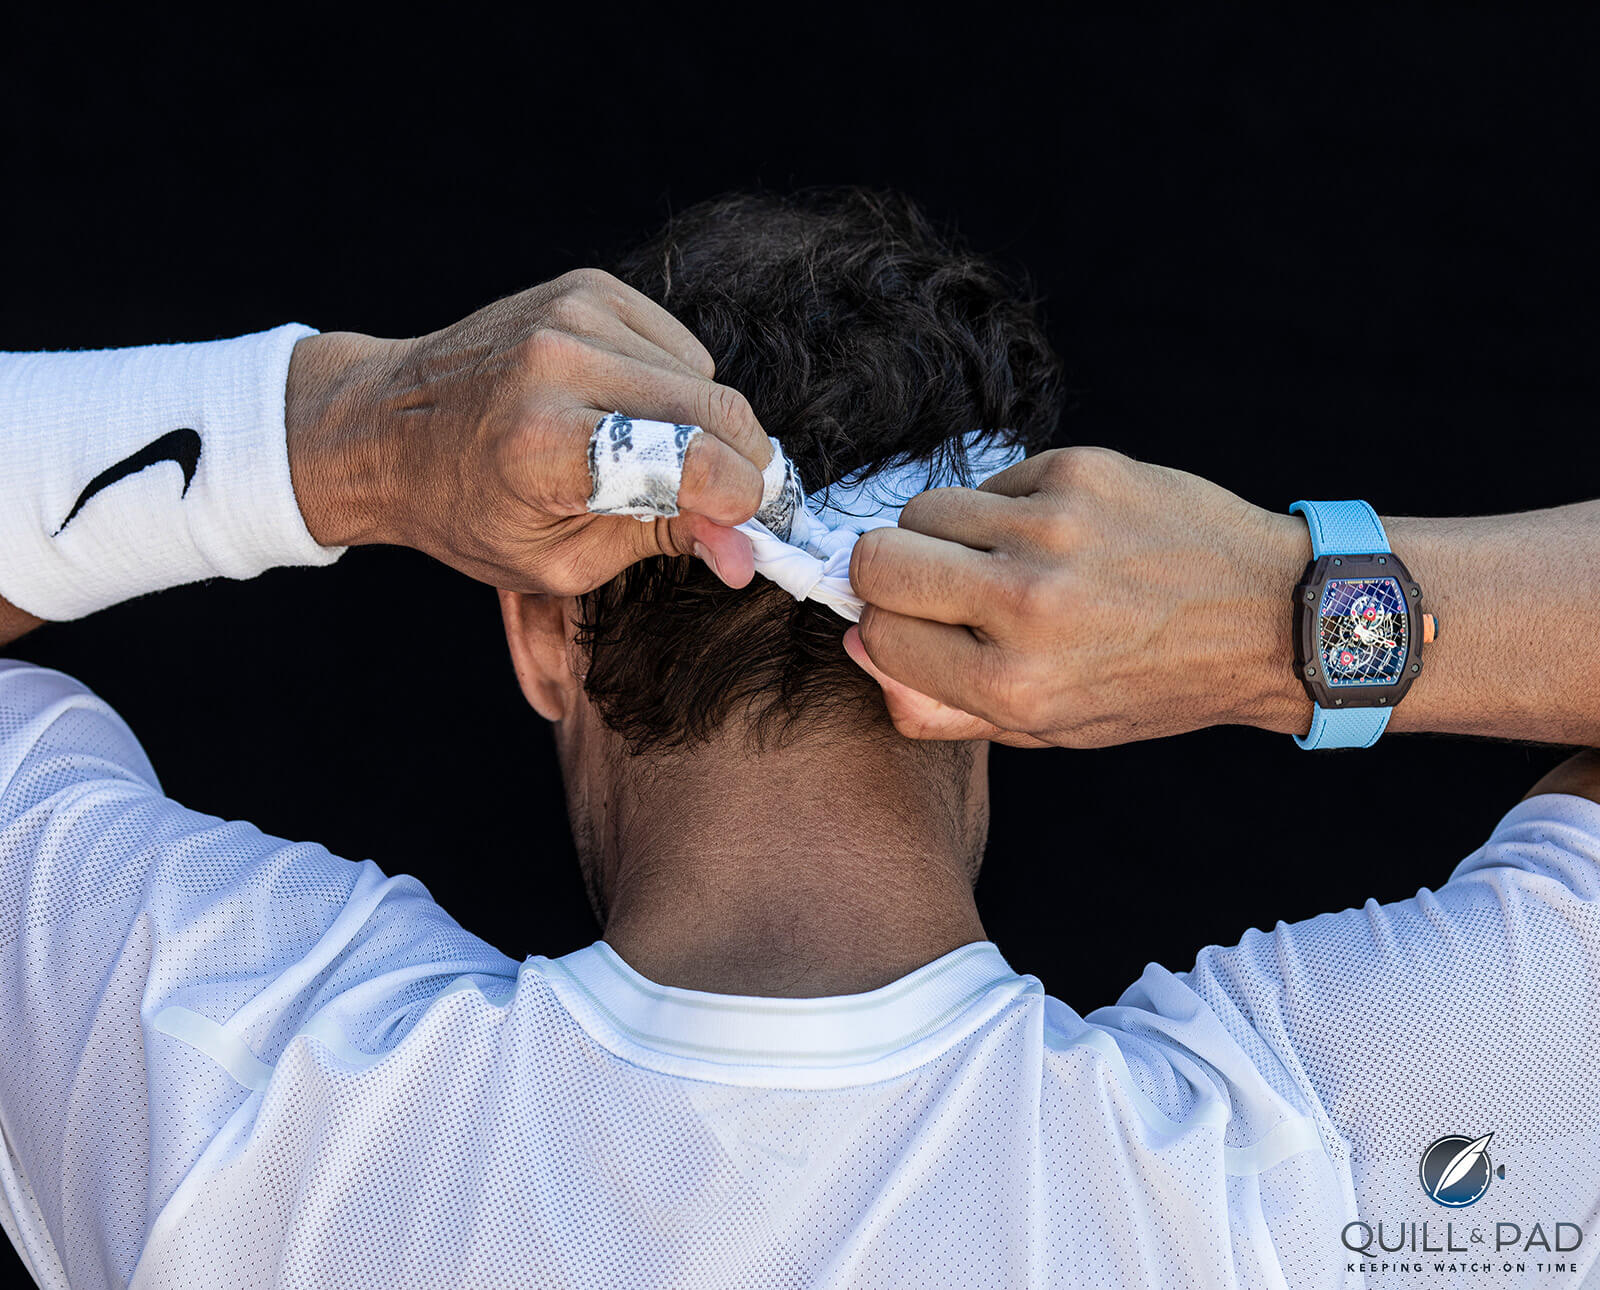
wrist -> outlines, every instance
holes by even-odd
[[[1293,637],[1294,591],[1313,555],[1307,526],[1299,517],[1260,511],[1255,513],[1243,566],[1245,590],[1238,610],[1239,620],[1232,629],[1243,650],[1230,690],[1228,708],[1218,723],[1249,725],[1279,733],[1305,734],[1312,721],[1312,703],[1295,671]]]
[[[353,333],[325,333],[299,340],[290,361],[285,398],[285,421],[291,476],[296,500],[311,536],[322,546],[341,547],[385,541],[389,489],[381,421],[381,389],[393,364],[396,343]]]

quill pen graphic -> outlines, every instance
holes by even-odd
[[[1442,1194],[1455,1183],[1466,1177],[1472,1171],[1478,1157],[1482,1153],[1493,1136],[1493,1132],[1471,1143],[1454,1156],[1443,1172],[1433,1192],[1433,1198],[1438,1201]]]

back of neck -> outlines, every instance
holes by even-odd
[[[601,872],[607,911],[605,939],[637,972],[662,984],[720,993],[802,997],[855,993],[880,987],[961,945],[985,939],[971,891],[988,819],[984,745],[924,747],[876,734],[855,744],[812,738],[763,754],[714,746],[664,763],[624,768],[609,810]]]

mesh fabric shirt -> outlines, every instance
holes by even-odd
[[[1340,1240],[1350,1222],[1429,1220],[1438,1242],[1449,1214],[1421,1191],[1417,1162],[1435,1137],[1492,1133],[1496,1176],[1474,1220],[1571,1221],[1586,1238],[1551,1284],[1577,1284],[1600,1243],[1600,808],[1576,797],[1544,796],[1520,805],[1438,890],[1255,933],[1176,974],[1151,965],[1116,1005],[1081,1017],[984,943],[965,946],[879,991],[800,1001],[705,994],[653,985],[600,943],[560,959],[511,960],[457,925],[415,880],[188,810],[165,797],[136,739],[114,712],[69,677],[0,661],[0,1216],[37,1281],[51,1287],[689,1287],[1417,1284],[1414,1275],[1373,1271]],[[1433,1273],[1426,1284],[1502,1284],[1500,1272]]]

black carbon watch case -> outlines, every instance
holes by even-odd
[[[1423,620],[1421,589],[1394,553],[1323,555],[1312,562],[1294,593],[1293,636],[1296,672],[1313,700],[1325,709],[1396,706],[1422,669]]]

